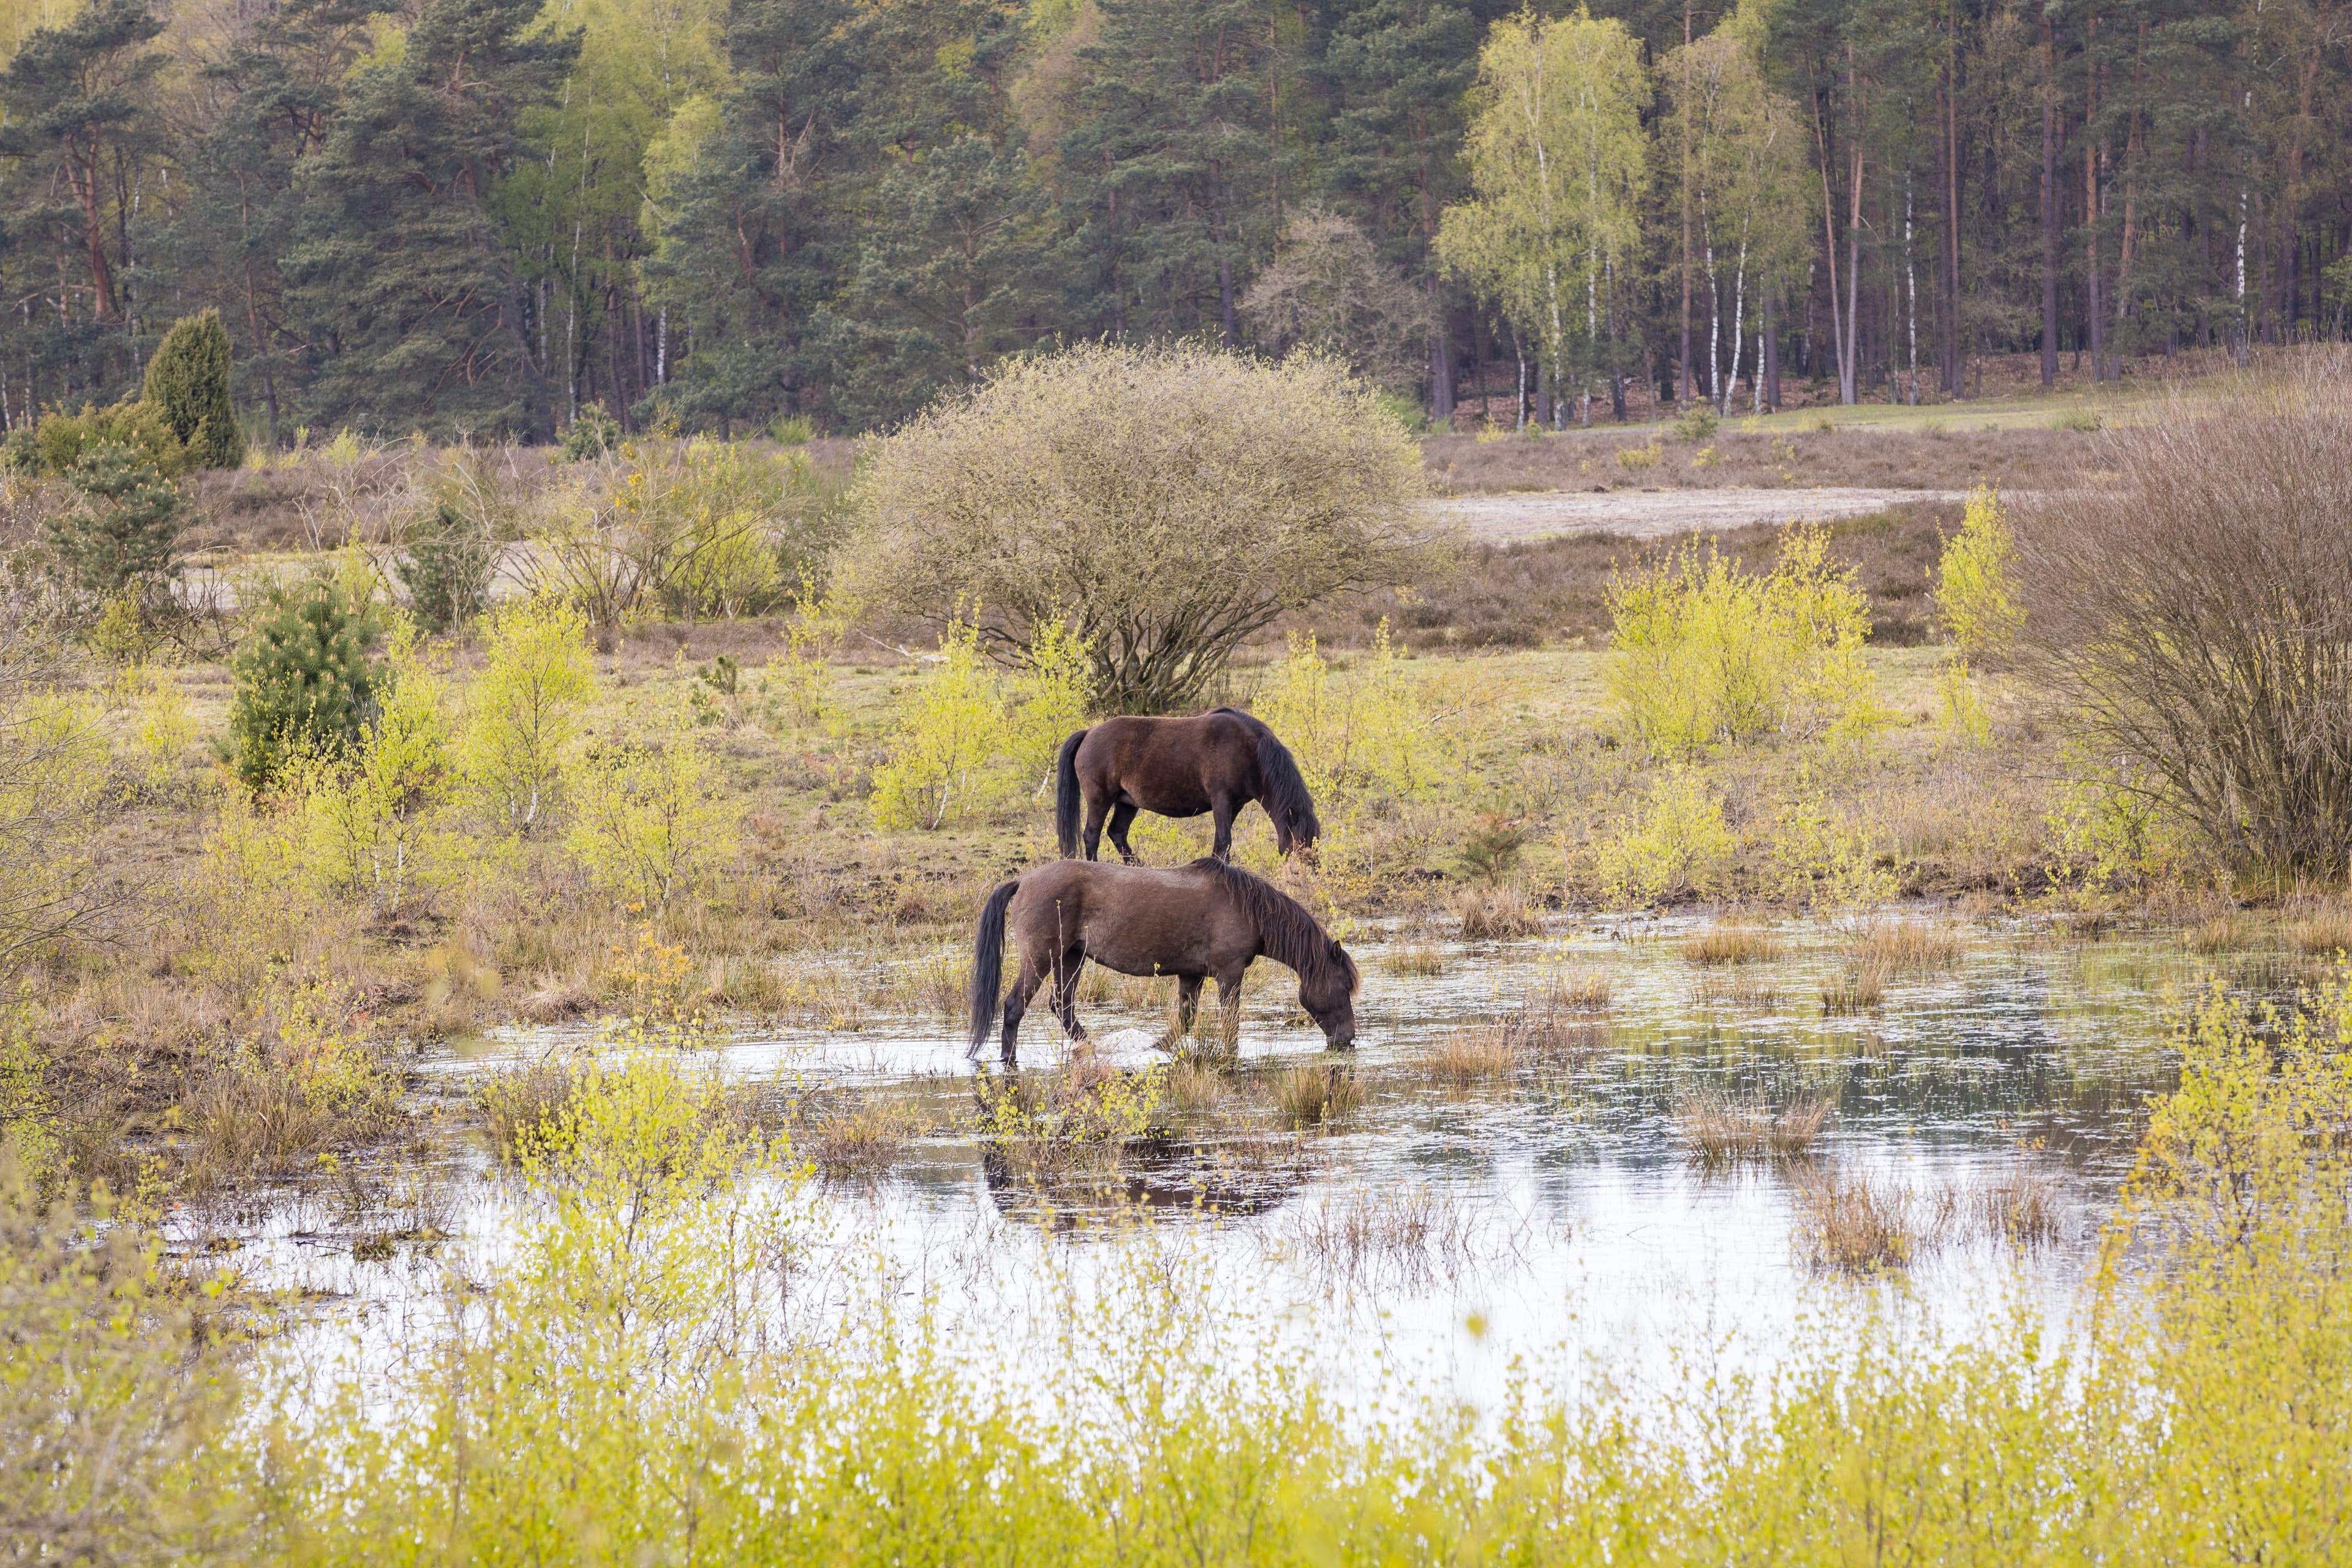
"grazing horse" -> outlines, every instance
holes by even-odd
[[[1216,978],[1226,1038],[1237,1034],[1243,973],[1261,954],[1291,968],[1299,976],[1299,1001],[1335,1049],[1351,1046],[1355,1030],[1352,1001],[1360,979],[1353,961],[1305,908],[1262,879],[1210,856],[1168,869],[1073,860],[1056,860],[996,888],[984,905],[975,938],[970,1053],[977,1056],[998,1013],[1003,945],[1008,925],[1020,946],[1020,968],[1003,1001],[1002,1058],[1014,1060],[1018,1027],[1033,994],[1049,971],[1054,981],[1051,1005],[1072,1039],[1087,1038],[1074,1006],[1079,971],[1087,958],[1127,975],[1179,977],[1179,1027],[1191,1031],[1204,978]]]
[[[1058,753],[1055,823],[1060,852],[1066,858],[1077,854],[1081,796],[1085,805],[1084,858],[1095,860],[1105,825],[1123,860],[1138,861],[1128,842],[1129,828],[1138,809],[1176,818],[1214,813],[1213,856],[1229,858],[1234,816],[1253,798],[1260,802],[1274,823],[1280,852],[1311,851],[1320,829],[1308,790],[1290,753],[1266,725],[1249,714],[1223,707],[1192,718],[1114,717],[1068,736]]]

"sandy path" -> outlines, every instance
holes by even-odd
[[[1830,519],[1870,514],[1903,502],[1962,502],[1967,492],[1949,490],[1822,488],[1811,489],[1755,489],[1522,492],[1460,496],[1429,502],[1431,510],[1457,520],[1471,538],[1491,542],[1589,532],[1612,532],[1643,539],[1697,530],[1727,530],[1799,518]]]

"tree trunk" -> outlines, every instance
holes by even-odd
[[[2042,242],[2042,380],[2045,389],[2054,387],[2058,351],[2058,258],[2056,102],[2057,89],[2054,58],[2054,29],[2051,14],[2045,10],[2042,18],[2045,76],[2042,118],[2042,168],[2041,187]]]

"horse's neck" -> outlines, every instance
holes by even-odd
[[[1265,955],[1303,975],[1307,973],[1303,964],[1315,949],[1311,928],[1303,931],[1293,921],[1263,924],[1260,933],[1261,943]]]

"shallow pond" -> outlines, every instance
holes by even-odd
[[[2068,1301],[2132,1153],[2147,1098],[2170,1083],[2169,1017],[2208,968],[2168,931],[2086,937],[2064,925],[2025,921],[1937,926],[1962,942],[1931,967],[1896,971],[1876,1005],[1833,1011],[1856,929],[1794,922],[1769,927],[1763,961],[1700,965],[1685,951],[1704,920],[1598,921],[1523,942],[1468,942],[1378,931],[1353,943],[1365,970],[1357,1050],[1333,1055],[1294,1009],[1288,973],[1264,963],[1253,969],[1237,1066],[1214,1108],[1162,1110],[1114,1171],[1040,1183],[972,1131],[976,1088],[1002,1081],[994,1064],[967,1062],[955,1026],[937,1016],[878,1016],[856,1032],[740,1032],[714,1047],[728,1074],[835,1106],[886,1100],[931,1123],[878,1173],[822,1186],[827,1258],[807,1279],[880,1269],[961,1331],[1017,1339],[1041,1270],[1085,1270],[1142,1230],[1180,1241],[1234,1297],[1280,1311],[1288,1339],[1343,1382],[1375,1363],[1478,1401],[1500,1388],[1515,1358],[1599,1357],[1638,1371],[1699,1349],[1748,1364],[1769,1361],[1799,1324],[1845,1311],[1858,1288],[1818,1239],[1834,1195],[1858,1183],[1895,1215],[1908,1263],[1876,1273],[1938,1326],[1962,1331],[2020,1300],[2047,1311]],[[373,1173],[339,1216],[331,1194],[248,1215],[239,1260],[251,1276],[399,1319],[467,1249],[496,1251],[516,1205],[476,1140]],[[1500,1072],[1447,1079],[1431,1058],[1451,1034],[1521,1010],[1546,993],[1576,994],[1571,1028]],[[1079,1004],[1108,1066],[1134,1068],[1165,1060],[1141,1043],[1165,1016],[1151,987],[1096,983]],[[1803,1151],[1704,1162],[1695,1143],[1706,1108],[1734,1116],[1815,1106],[1820,1132]],[[426,1061],[422,1096],[461,1108],[477,1076],[547,1047],[561,1031],[517,1031],[465,1043]],[[1362,1102],[1328,1123],[1298,1132],[1277,1104],[1273,1080],[1298,1063],[1335,1065]],[[1024,1068],[1057,1067],[1067,1048],[1042,1009],[1024,1028]],[[404,1211],[452,1235],[444,1244],[366,1239],[401,1227]],[[2002,1226],[1986,1194],[2032,1194],[2032,1223]]]

